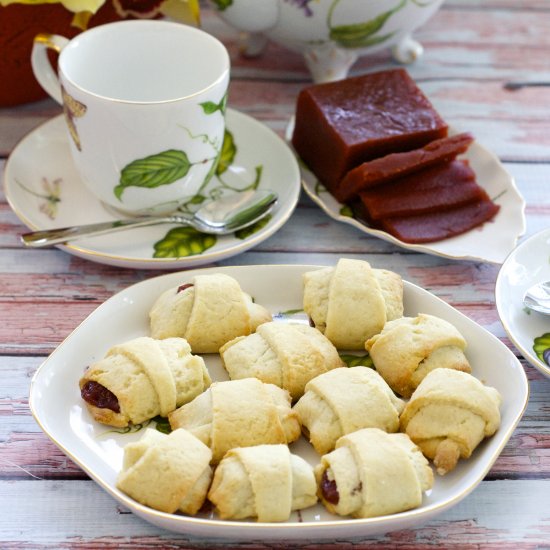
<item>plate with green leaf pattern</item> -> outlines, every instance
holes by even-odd
[[[550,317],[527,308],[523,303],[523,298],[527,290],[535,284],[550,280],[550,229],[546,228],[524,240],[512,251],[503,264],[498,275],[495,288],[495,299],[498,313],[503,326],[510,339],[526,360],[543,374],[550,377]]]
[[[188,227],[168,224],[130,230],[97,237],[92,237],[59,247],[71,254],[104,264],[145,269],[179,269],[222,260],[240,253],[258,244],[273,234],[288,220],[296,205],[300,191],[300,171],[294,155],[286,143],[266,126],[247,115],[228,108],[226,115],[226,132],[216,173],[197,194],[185,201],[179,208],[182,213],[194,213],[204,201],[232,193],[261,188],[275,191],[279,198],[276,208],[270,215],[251,227],[226,236],[206,235]],[[88,191],[78,174],[71,158],[64,120],[61,114],[36,128],[19,142],[6,163],[4,185],[7,201],[18,217],[32,230],[39,230],[112,220],[122,217],[104,205]]]

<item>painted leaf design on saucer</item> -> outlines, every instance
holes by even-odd
[[[65,120],[70,134],[73,141],[78,150],[81,151],[82,147],[75,123],[75,118],[83,117],[87,110],[86,105],[75,99],[61,85],[61,90],[63,102],[63,108]]]
[[[154,244],[154,258],[178,258],[201,254],[202,253],[216,244],[217,240],[216,236],[203,233],[189,227],[177,227],[169,231],[164,238]]]
[[[254,224],[251,225],[235,232],[235,237],[239,239],[244,240],[259,231],[267,225],[271,219],[272,215],[266,215],[266,216]]]
[[[119,184],[114,189],[115,196],[122,201],[122,195],[128,187],[136,187],[152,189],[161,186],[170,184],[186,176],[192,165],[184,151],[176,150],[169,150],[133,161],[122,169]]]
[[[56,218],[58,210],[58,205],[61,201],[61,186],[62,178],[57,178],[50,182],[46,177],[42,177],[42,186],[43,192],[37,192],[27,187],[17,180],[16,183],[26,192],[40,199],[39,207],[39,211],[45,214],[52,220]]]

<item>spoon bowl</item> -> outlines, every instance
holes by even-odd
[[[205,202],[194,214],[176,214],[165,216],[144,216],[85,225],[28,232],[21,236],[22,243],[27,247],[38,248],[61,244],[88,237],[97,236],[128,229],[170,223],[190,226],[204,233],[221,235],[235,232],[254,224],[270,213],[277,201],[277,194],[269,190],[256,190],[230,194],[215,200]]]
[[[528,308],[532,310],[546,315],[550,315],[550,281],[543,281],[531,286],[524,295],[523,300],[523,304]]]

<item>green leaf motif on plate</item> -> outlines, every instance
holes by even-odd
[[[345,205],[341,207],[339,213],[342,216],[349,217],[353,218],[353,211],[350,206]]]
[[[550,366],[550,333],[546,333],[534,339],[533,349],[539,359],[546,364]]]
[[[360,356],[349,354],[340,354],[340,357],[348,367],[364,366],[370,368],[374,368],[374,364],[369,354],[367,354]]]
[[[311,326],[311,321],[309,317],[303,309],[291,309],[274,313],[273,313],[272,317],[274,321],[298,323],[309,324],[307,325]]]
[[[235,236],[239,239],[243,240],[249,237],[255,233],[259,231],[267,225],[271,219],[272,215],[266,215],[266,216],[254,224],[239,230],[235,232]]]
[[[155,417],[152,420],[156,422],[156,427],[155,425],[156,430],[162,433],[167,434],[171,433],[172,430],[168,418],[159,415]]]
[[[289,309],[291,310],[286,310],[278,313],[278,316],[287,317],[299,314],[304,313],[304,310],[302,309]]]
[[[178,227],[170,230],[163,239],[154,244],[154,258],[178,258],[191,256],[201,254],[216,244],[217,240],[217,236],[202,233],[190,227]]]
[[[101,433],[96,436],[101,437],[115,433],[120,435],[131,434],[136,433],[147,427],[150,423],[150,419],[138,424],[131,424],[125,427],[117,428],[112,428]]]
[[[114,189],[115,196],[122,201],[122,194],[129,187],[137,187],[150,189],[170,184],[186,176],[189,170],[192,165],[189,160],[187,155],[184,151],[174,150],[167,150],[167,151],[136,160],[127,165],[122,171],[119,184]]]
[[[224,138],[219,159],[216,170],[216,175],[219,176],[225,172],[233,162],[235,158],[237,152],[237,148],[234,139],[233,134],[225,129]]]

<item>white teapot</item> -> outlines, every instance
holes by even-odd
[[[237,29],[246,33],[242,49],[246,55],[259,55],[269,39],[302,54],[315,82],[329,81],[344,78],[358,57],[390,46],[397,61],[405,63],[414,61],[423,51],[422,45],[411,38],[411,33],[423,24],[437,11],[444,0],[210,0],[224,20]]]

